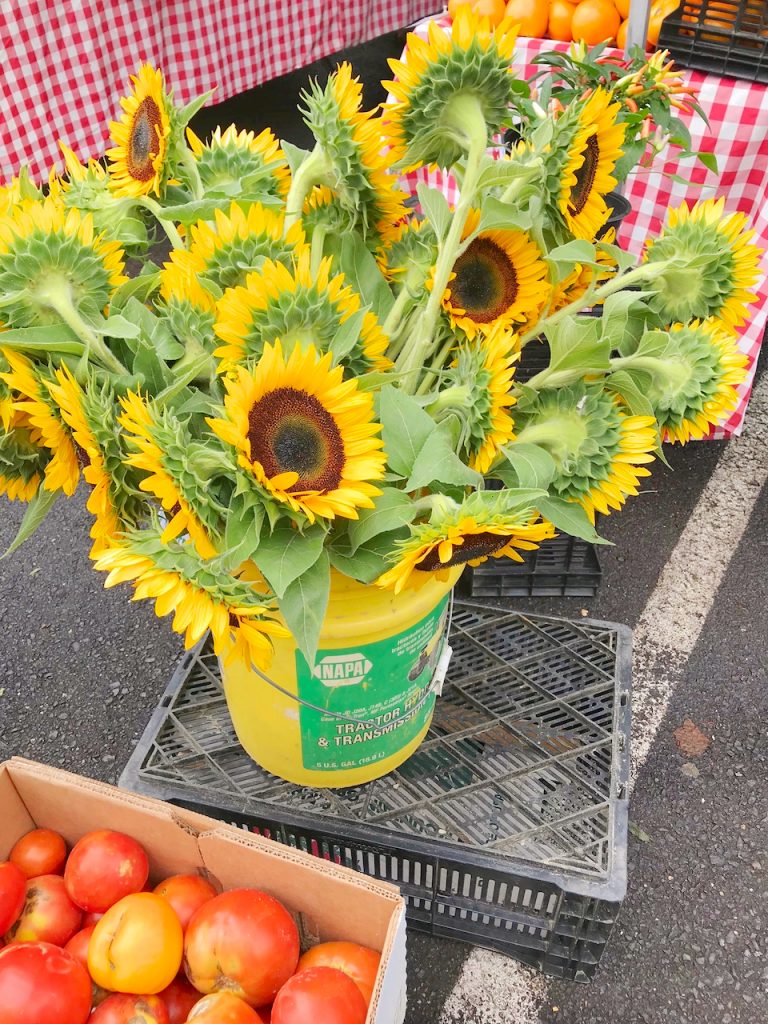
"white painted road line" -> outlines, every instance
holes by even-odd
[[[768,375],[764,375],[752,395],[744,435],[728,442],[634,630],[632,725],[632,784],[648,755],[655,735],[665,715],[673,689],[683,672],[717,596],[720,585],[747,526],[756,501],[768,478]]]
[[[728,442],[644,609],[634,632],[632,726],[632,784],[648,755],[656,733],[664,717],[672,693],[695,646],[728,567],[747,526],[756,501],[768,478],[768,373],[753,391],[743,436]],[[546,978],[500,954],[476,948],[467,958],[437,1024],[536,1024],[548,990]]]

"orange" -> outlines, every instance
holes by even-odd
[[[629,18],[630,4],[631,0],[612,0],[621,18],[625,20]]]
[[[679,6],[679,0],[654,0],[650,8],[647,35],[647,40],[650,46],[655,47],[658,43],[662,21]]]
[[[616,39],[617,48],[626,49],[626,42],[628,26],[628,18],[621,23]]]
[[[544,37],[547,29],[549,13],[549,0],[509,0],[506,7],[506,16],[511,19],[513,24],[519,24],[519,34],[523,36],[538,37]]]
[[[470,6],[475,14],[482,17],[488,17],[492,28],[497,27],[503,19],[505,14],[505,0],[449,0],[448,5],[448,13],[451,19],[455,19],[457,10],[461,6],[466,4]]]
[[[572,40],[571,26],[575,5],[567,0],[552,0],[549,12],[548,37],[553,40],[568,41]]]
[[[505,14],[505,4],[506,0],[449,0],[448,5],[448,13],[451,19],[455,19],[457,9],[461,6],[466,4],[471,7],[473,11],[477,16],[484,17],[488,17],[492,28],[497,27],[503,19]]]
[[[583,40],[589,45],[595,45],[601,42],[615,38],[620,26],[620,20],[618,12],[610,0],[582,0],[575,9],[572,20],[572,34],[574,41]]]

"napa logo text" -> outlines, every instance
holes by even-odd
[[[313,675],[325,685],[331,687],[355,685],[361,683],[372,667],[371,661],[362,654],[358,653],[325,657],[314,666]]]

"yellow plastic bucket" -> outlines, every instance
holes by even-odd
[[[406,590],[400,594],[361,584],[333,571],[330,598],[315,664],[311,669],[291,638],[275,640],[275,655],[267,675],[282,689],[277,689],[241,661],[221,662],[222,680],[230,714],[239,740],[248,754],[267,771],[296,784],[335,788],[361,784],[383,776],[404,762],[419,746],[430,725],[436,697],[431,683],[442,652],[452,588],[464,567],[457,567],[445,584],[430,579],[420,590]]]

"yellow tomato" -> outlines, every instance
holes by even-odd
[[[662,21],[679,6],[679,0],[654,0],[650,7],[647,40],[650,45],[655,47],[658,43]]]
[[[92,978],[97,985],[110,991],[142,995],[156,994],[168,986],[178,974],[182,962],[183,948],[182,928],[176,913],[160,895],[142,892],[126,896],[110,907],[96,925],[88,947],[88,967]]]
[[[622,19],[628,19],[630,8],[630,0],[613,0],[614,5]]]

